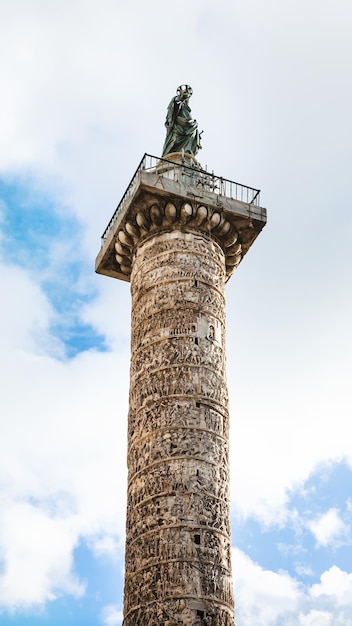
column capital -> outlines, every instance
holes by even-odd
[[[188,163],[174,162],[161,158],[148,170],[140,167],[137,171],[103,235],[101,248],[96,261],[96,272],[127,281],[130,280],[131,268],[135,250],[141,242],[157,233],[178,231],[207,234],[221,246],[225,254],[227,279],[230,277],[266,223],[266,210],[250,202],[245,202],[224,194],[237,185],[208,173],[194,165],[190,167]],[[239,186],[246,190],[251,188]]]

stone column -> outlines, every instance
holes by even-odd
[[[124,626],[234,626],[234,606],[231,578],[231,552],[229,518],[228,398],[225,371],[225,317],[224,284],[232,275],[266,224],[266,210],[259,206],[259,191],[208,173],[189,155],[173,154],[164,159],[145,154],[104,233],[95,265],[98,273],[131,283],[132,303],[132,344],[128,441],[128,489],[124,607]]]
[[[231,577],[231,553],[229,513],[228,397],[225,370],[225,312],[224,287],[226,276],[226,264],[224,250],[205,228],[183,229],[181,208],[181,223],[165,231],[152,229],[135,242],[131,273],[132,327],[128,446],[128,489],[124,610],[124,626],[160,626],[187,625],[229,626],[234,624],[234,606]],[[164,216],[173,222],[172,205],[166,205]],[[153,221],[153,206],[149,214]],[[154,223],[159,220],[155,212]]]

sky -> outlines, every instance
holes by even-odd
[[[227,369],[231,417],[231,510],[236,626],[352,626],[352,578],[351,317],[351,230],[352,40],[350,34],[351,0],[180,0],[175,3],[158,0],[1,0],[0,5],[0,281],[2,294],[0,312],[0,626],[120,626],[122,622],[126,472],[126,432],[130,343],[130,284],[94,274],[94,261],[100,247],[100,237],[144,153],[160,156],[164,141],[166,108],[180,83],[192,85],[191,112],[204,132],[199,161],[215,174],[261,189],[261,203],[268,211],[268,223],[226,287],[227,313]]]

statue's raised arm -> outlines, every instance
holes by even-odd
[[[189,85],[180,85],[177,90],[177,94],[171,101],[167,110],[167,115],[165,123],[166,129],[166,136],[162,156],[165,156],[171,153],[178,152],[182,152],[195,156],[201,147],[200,140],[201,133],[199,133],[197,121],[192,119],[189,104],[189,100],[193,92]]]

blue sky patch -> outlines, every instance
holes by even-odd
[[[85,594],[79,599],[66,594],[62,595],[55,600],[47,603],[44,609],[37,608],[26,611],[11,614],[5,613],[0,613],[0,620],[1,626],[39,626],[50,623],[50,626],[98,626],[103,624],[101,612],[106,605],[115,605],[122,596],[124,563],[108,557],[95,558],[85,543],[83,542],[74,550],[75,571],[81,581],[85,582],[86,586]]]
[[[235,519],[232,525],[233,542],[263,568],[277,571],[281,569],[286,570],[292,576],[296,577],[298,572],[301,579],[309,579],[310,583],[319,581],[321,573],[334,565],[349,572],[352,560],[352,538],[351,534],[352,510],[351,490],[352,478],[352,469],[345,461],[337,463],[331,463],[320,465],[300,488],[293,492],[287,507],[291,515],[283,527],[272,526],[265,529],[254,517],[241,524]],[[346,532],[342,531],[324,545],[320,545],[309,526],[326,515],[332,508],[346,528]]]
[[[81,307],[95,297],[95,292],[86,276],[91,269],[85,266],[77,252],[82,227],[62,205],[46,195],[40,194],[30,182],[6,181],[0,179],[0,227],[3,232],[0,245],[5,261],[30,271],[31,275],[36,278],[57,314],[57,318],[51,329],[52,334],[64,344],[66,357],[71,358],[83,351],[91,349],[106,351],[106,346],[104,336],[95,332],[93,327],[82,322],[80,318]],[[81,280],[83,276],[86,289],[82,291]]]

